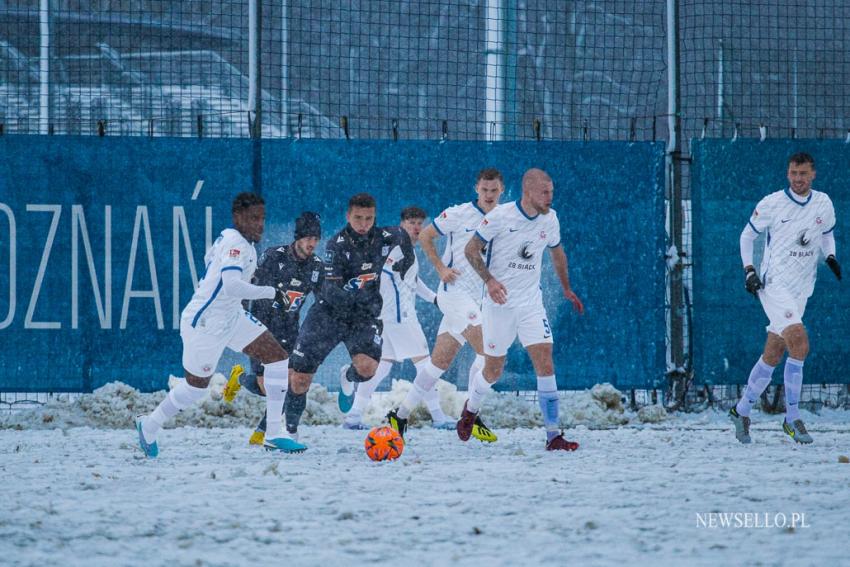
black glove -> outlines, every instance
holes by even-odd
[[[842,277],[840,264],[839,264],[834,255],[829,255],[826,259],[826,264],[835,275],[837,280],[841,281]]]
[[[273,305],[274,308],[279,309],[288,310],[291,304],[290,296],[289,298],[286,288],[283,283],[278,283],[276,287],[276,292]]]
[[[752,266],[745,268],[745,286],[747,291],[757,297],[758,297],[758,291],[764,287],[763,284],[755,270]]]

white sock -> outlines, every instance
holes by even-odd
[[[197,388],[188,384],[185,380],[181,380],[166,396],[153,412],[142,420],[142,428],[145,439],[150,443],[155,441],[160,430],[167,421],[175,416],[182,410],[192,405],[204,397],[207,388]]]
[[[283,408],[288,385],[288,371],[289,359],[264,365],[264,383],[266,394],[266,438],[273,438],[280,437],[282,430],[281,425]]]
[[[492,386],[484,377],[482,372],[479,370],[473,378],[473,382],[468,392],[469,396],[467,404],[467,409],[474,413],[478,412],[486,396],[490,391]]]
[[[480,355],[476,354],[472,364],[470,366],[468,373],[468,389],[471,389],[471,385],[473,384],[474,376],[479,372],[483,371],[485,360],[484,355]]]
[[[751,371],[746,389],[736,407],[738,414],[742,416],[749,416],[752,408],[771,381],[774,367],[767,365],[760,357]]]
[[[359,423],[361,417],[368,408],[372,396],[382,381],[390,373],[392,366],[392,362],[385,360],[381,360],[375,374],[370,380],[360,383],[357,389],[352,407],[345,420],[350,423]]]
[[[403,419],[407,419],[413,410],[425,396],[428,391],[433,389],[436,383],[445,371],[435,366],[431,361],[430,356],[415,364],[417,372],[416,376],[413,382],[413,386],[405,398],[400,407],[398,412],[398,416]]]
[[[448,417],[442,409],[440,402],[440,397],[438,387],[435,385],[425,393],[423,400],[425,403],[431,416],[433,422],[440,423],[448,421]]]
[[[786,360],[784,371],[784,378],[786,409],[786,422],[791,423],[800,418],[799,409],[799,403],[803,379],[803,369],[804,361],[793,358],[789,356]]]

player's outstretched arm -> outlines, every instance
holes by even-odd
[[[447,283],[452,283],[460,274],[459,270],[445,266],[438,254],[436,248],[435,239],[439,234],[433,224],[429,224],[420,234],[419,239],[422,248],[428,259],[435,268],[442,282]]]
[[[495,279],[487,268],[482,256],[482,252],[487,243],[477,234],[469,240],[464,250],[466,258],[476,273],[481,277],[485,284],[490,297],[498,304],[505,304],[507,301],[507,290],[502,283]]]
[[[228,296],[242,299],[274,299],[276,291],[274,287],[266,286],[259,286],[246,282],[241,279],[241,269],[234,269],[224,268],[221,273],[222,287],[224,291]]]
[[[582,302],[572,289],[569,277],[568,266],[568,260],[566,254],[561,245],[549,248],[550,254],[556,273],[558,276],[563,292],[565,298],[570,301],[576,311],[580,314],[584,314],[584,307]]]

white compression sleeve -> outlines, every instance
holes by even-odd
[[[822,240],[822,245],[821,245],[824,256],[825,257],[836,254],[836,248],[834,236],[833,231],[823,235]]]
[[[753,256],[754,242],[759,235],[748,225],[746,225],[740,236],[740,252],[743,265],[745,267],[749,265],[753,265]]]
[[[249,283],[242,280],[240,273],[236,270],[224,270],[221,274],[223,289],[228,296],[244,299],[273,299],[275,296],[275,289],[270,286],[257,286]]]

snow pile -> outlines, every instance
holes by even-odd
[[[165,391],[146,394],[120,382],[112,382],[96,390],[91,394],[79,396],[72,400],[67,396],[58,396],[39,408],[11,412],[0,416],[0,429],[64,429],[83,426],[99,428],[132,428],[135,415],[150,413],[165,396]],[[241,392],[231,404],[223,402],[222,391],[227,379],[221,374],[214,374],[205,399],[182,412],[166,427],[251,427],[261,418],[265,408],[265,399]],[[624,412],[621,393],[609,384],[599,384],[589,391],[567,392],[561,400],[561,426],[566,428],[582,425],[592,428],[615,427],[626,424],[636,415]],[[542,418],[538,405],[522,395],[492,392],[486,399],[482,408],[482,415],[488,427],[504,429],[542,426]],[[309,391],[306,410],[302,420],[303,425],[339,425],[344,418],[337,408],[337,394],[315,383]],[[411,381],[393,380],[391,392],[375,394],[363,422],[373,427],[382,423],[388,411],[398,407],[412,386]],[[437,386],[444,412],[454,418],[459,417],[467,392],[459,392],[453,384],[440,380]],[[667,417],[661,406],[645,407],[637,417],[642,422],[654,423]],[[410,416],[410,426],[430,425],[431,417],[422,403]],[[181,378],[171,376],[168,385],[172,388]]]
[[[658,423],[667,419],[668,415],[664,407],[659,404],[655,404],[640,408],[637,416],[641,423]]]

